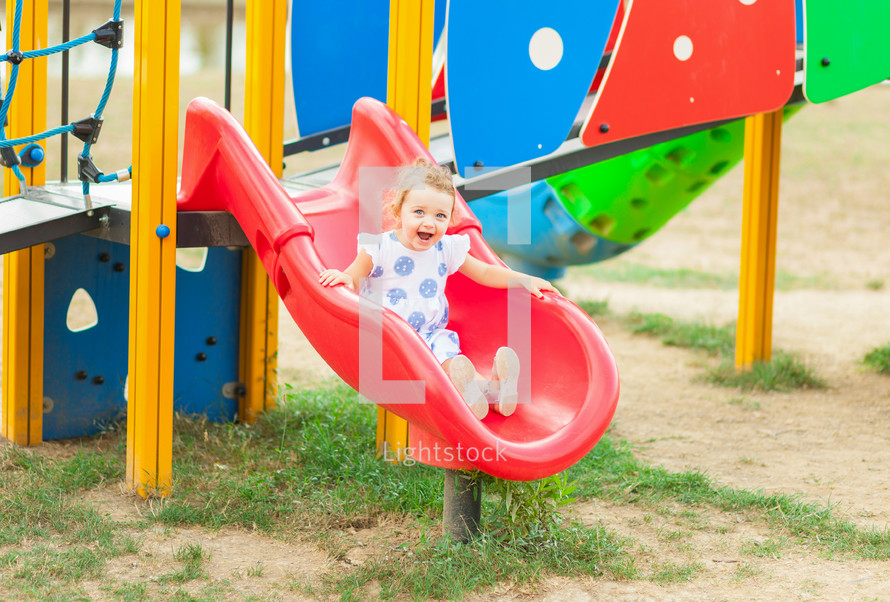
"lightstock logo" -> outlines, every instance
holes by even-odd
[[[426,399],[426,380],[383,380],[383,339],[384,291],[379,287],[361,296],[359,310],[359,392],[362,400],[406,404],[424,404]],[[359,168],[359,243],[374,243],[383,230],[383,213],[389,209],[385,202],[397,195],[398,181],[424,182],[423,167],[392,167],[367,166]],[[509,200],[505,218],[508,226],[508,244],[527,245],[531,243],[531,214],[530,191],[530,168],[512,169],[507,176],[487,177],[478,182],[471,180],[465,182],[466,190],[485,191],[490,194],[508,189]],[[525,287],[510,287],[507,292],[507,341],[496,341],[496,346],[507,345],[515,350],[525,370],[521,370],[518,386],[519,403],[529,403],[531,396],[531,377],[527,367],[531,365],[531,296]],[[427,450],[404,450],[405,457],[414,453],[415,460],[423,462],[422,453],[438,454],[437,458],[448,456],[474,461],[469,456],[488,460],[489,456],[499,460],[503,458],[502,449],[451,448],[446,447]],[[480,322],[471,327],[485,329],[489,326]],[[460,302],[472,303],[471,299]]]

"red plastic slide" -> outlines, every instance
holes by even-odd
[[[227,210],[237,218],[299,328],[336,373],[365,397],[409,421],[409,454],[419,462],[453,468],[476,468],[497,477],[515,480],[537,479],[562,471],[587,454],[606,430],[616,407],[619,389],[615,360],[598,328],[583,311],[563,297],[548,293],[542,301],[520,289],[498,290],[480,286],[458,273],[449,278],[447,290],[451,313],[448,327],[459,333],[462,350],[487,377],[496,348],[508,343],[508,333],[525,332],[528,344],[516,350],[523,361],[519,408],[508,419],[492,413],[482,421],[477,420],[419,335],[396,314],[364,300],[341,285],[329,289],[318,284],[318,275],[325,267],[345,268],[355,256],[359,219],[358,183],[360,167],[401,167],[420,157],[433,158],[408,125],[382,103],[366,98],[356,102],[348,150],[332,184],[290,198],[236,119],[211,101],[197,98],[188,108],[179,210]],[[472,254],[483,262],[502,263],[482,238],[481,226],[461,197],[457,198],[451,232],[470,235]],[[508,301],[515,318],[510,323]]]

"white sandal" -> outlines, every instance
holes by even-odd
[[[488,414],[489,408],[488,402],[479,381],[475,379],[476,372],[472,362],[465,356],[459,355],[452,358],[449,367],[449,376],[457,389],[476,417],[481,420]]]
[[[496,412],[504,416],[510,416],[515,412],[518,401],[518,382],[520,366],[519,358],[515,351],[508,347],[502,347],[497,350],[494,360],[489,390],[496,399],[493,406]]]

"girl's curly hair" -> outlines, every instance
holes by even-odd
[[[412,190],[428,187],[434,190],[447,194],[453,199],[455,198],[455,190],[450,170],[421,157],[415,160],[414,164],[401,169],[397,190],[397,195],[390,205],[390,210],[393,217],[398,217],[407,194]]]

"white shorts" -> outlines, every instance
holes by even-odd
[[[431,333],[421,336],[433,352],[440,364],[447,360],[460,354],[459,336],[454,332],[446,329],[440,329]]]

